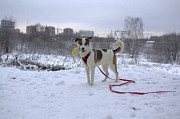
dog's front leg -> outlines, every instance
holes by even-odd
[[[94,82],[94,78],[95,68],[93,65],[91,68],[91,84],[89,85],[93,86]]]
[[[86,70],[87,78],[87,82],[90,86],[90,71],[88,67],[86,69],[85,67]]]

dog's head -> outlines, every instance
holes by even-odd
[[[93,49],[91,48],[89,43],[92,38],[93,37],[89,37],[87,38],[76,38],[75,42],[78,42],[78,44],[80,47],[80,51],[84,53],[87,52],[89,52]]]

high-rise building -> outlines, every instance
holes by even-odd
[[[81,30],[80,29],[79,33],[81,37],[94,37],[94,31]]]
[[[65,28],[63,31],[63,35],[66,36],[73,36],[73,29],[69,28]]]
[[[55,35],[55,27],[50,26],[46,26],[45,29],[46,34],[51,37],[54,37]]]
[[[39,23],[35,25],[37,31],[40,32],[44,32],[45,31],[45,27],[43,26]]]
[[[31,34],[37,32],[44,32],[45,31],[45,27],[38,23],[39,24],[28,26],[26,28],[26,34]]]
[[[15,22],[10,20],[1,20],[1,28],[2,30],[15,29]]]
[[[35,26],[27,26],[26,29],[26,34],[28,34],[29,35],[33,33],[33,29],[35,29]]]

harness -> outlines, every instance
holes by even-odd
[[[85,57],[82,57],[82,59],[87,66],[87,61],[91,53],[90,51]],[[92,50],[94,51],[94,58],[95,64],[99,62],[98,57],[97,59],[97,54],[96,50]]]
[[[90,52],[84,57],[82,57],[82,59],[87,66],[87,61],[89,57],[91,52]]]

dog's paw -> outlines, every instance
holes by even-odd
[[[91,85],[89,81],[86,83],[90,86]]]
[[[118,80],[113,81],[116,82],[118,82]]]
[[[100,82],[105,82],[107,80],[105,79]]]
[[[93,86],[93,83],[91,83],[90,86]]]

